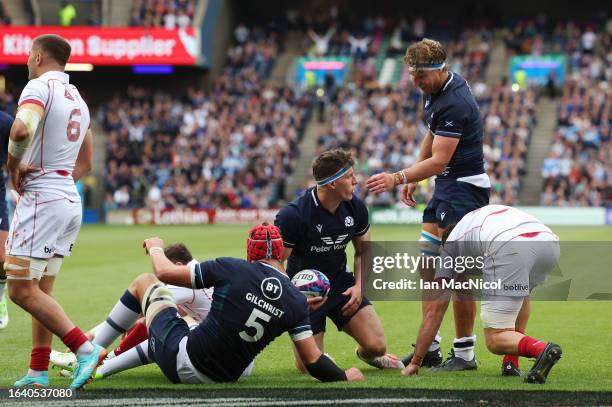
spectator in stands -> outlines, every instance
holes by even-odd
[[[191,26],[192,21],[197,5],[197,0],[133,0],[130,16],[129,25],[132,26],[158,27],[163,27],[167,29],[183,29]]]
[[[176,19],[177,25],[179,29],[184,29],[188,28],[191,24],[191,18],[186,12],[184,9],[179,9],[178,14]]]
[[[250,31],[249,30],[245,24],[241,23],[235,28],[234,32],[234,36],[237,44],[243,44],[248,40]]]
[[[177,20],[178,18],[173,9],[172,7],[163,17],[164,28],[169,30],[173,30],[176,29],[177,25]]]
[[[357,36],[349,35],[348,40],[350,44],[350,50],[351,54],[356,61],[361,61],[367,57],[368,45],[371,40],[370,36]]]
[[[0,1],[0,25],[11,25],[11,19],[4,3]]]
[[[58,14],[59,18],[59,25],[62,26],[67,27],[72,25],[75,18],[76,18],[77,14],[75,6],[69,2],[65,0],[61,1],[61,7]]]
[[[330,26],[324,34],[320,35],[312,29],[308,30],[308,35],[314,43],[313,53],[318,56],[323,56],[327,54],[329,48],[329,44],[331,39],[335,32],[335,28]]]

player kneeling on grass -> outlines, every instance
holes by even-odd
[[[148,356],[157,363],[168,379],[175,383],[208,383],[236,381],[258,353],[283,332],[289,332],[303,362],[311,375],[322,381],[362,380],[363,376],[358,369],[353,368],[343,371],[319,351],[313,339],[308,316],[308,304],[305,296],[292,285],[280,262],[283,246],[279,231],[275,226],[264,223],[251,229],[247,243],[247,261],[233,258],[221,258],[188,266],[173,264],[164,254],[163,241],[156,237],[145,240],[144,246],[152,261],[154,275],[142,274],[133,283],[120,300],[129,310],[120,315],[113,315],[113,319],[121,317],[125,325],[133,323],[141,312],[145,315],[149,338]],[[213,299],[210,314],[192,331],[179,314],[172,294],[162,283],[197,289],[214,287]]]
[[[448,287],[450,283],[465,281],[461,276],[469,267],[483,269],[481,315],[487,347],[492,353],[500,355],[513,355],[520,356],[537,359],[524,380],[528,383],[544,383],[551,368],[560,358],[563,350],[552,342],[539,341],[523,333],[528,320],[530,291],[537,285],[543,284],[559,259],[559,239],[553,232],[534,217],[514,208],[501,205],[489,205],[466,214],[455,226],[450,228],[442,250],[441,261],[437,264],[435,281],[440,285],[424,293],[432,302],[421,325],[411,363],[401,373],[405,375],[412,375],[417,373],[429,346],[439,328],[449,303],[452,291]],[[474,265],[467,267],[467,258]]]

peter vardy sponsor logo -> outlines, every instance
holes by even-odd
[[[343,242],[348,236],[348,234],[344,234],[338,236],[335,240],[331,237],[323,237],[319,238],[326,244],[323,246],[318,246],[312,245],[310,249],[311,252],[321,253],[325,252],[329,252],[333,249],[334,250],[338,250],[345,249],[349,242]]]

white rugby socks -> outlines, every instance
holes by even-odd
[[[474,351],[474,347],[476,339],[476,335],[472,335],[474,336],[470,336],[459,338],[455,338],[453,344],[453,349],[456,357],[458,357],[466,361],[470,361],[474,359],[475,356]]]
[[[120,335],[128,330],[139,319],[141,312],[141,307],[137,299],[127,289],[111,311],[105,322],[103,322],[97,331],[93,342],[105,348],[109,347]]]
[[[440,345],[442,338],[438,332],[435,337],[434,341],[432,341],[432,342],[428,349],[428,352],[432,352],[436,351],[440,349]]]
[[[148,341],[147,339],[134,347],[113,358],[105,360],[103,364],[97,369],[97,373],[101,373],[105,377],[109,376],[122,371],[151,363],[153,362],[148,356]]]

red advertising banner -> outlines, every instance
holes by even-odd
[[[73,51],[68,63],[88,63],[96,65],[124,65],[147,64],[180,65],[195,65],[198,55],[198,42],[193,29],[189,28],[185,30],[168,30],[161,28],[150,29],[142,28],[91,27],[3,26],[0,32],[0,63],[9,64],[25,64],[33,39],[42,34],[57,34],[67,39],[71,45]]]
[[[186,224],[239,224],[254,225],[265,221],[273,223],[279,209],[207,209],[195,208],[173,209],[153,209],[139,208],[132,211],[132,224],[140,224],[171,225]]]

